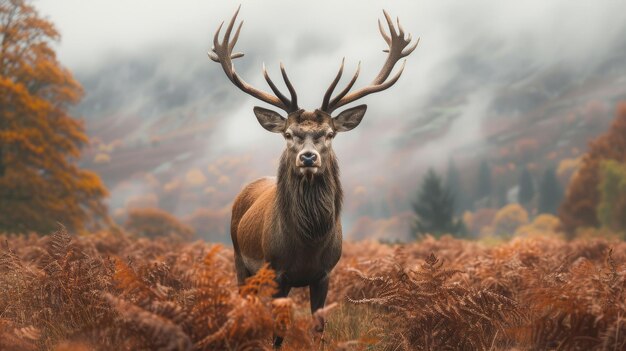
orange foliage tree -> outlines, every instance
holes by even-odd
[[[193,228],[181,222],[178,218],[167,212],[157,208],[145,208],[141,209],[130,209],[124,227],[128,231],[144,236],[152,238],[171,235],[176,235],[185,239],[191,238],[194,234]]]
[[[496,209],[488,208],[482,208],[472,212],[466,211],[463,216],[463,220],[467,227],[469,231],[473,236],[478,237],[483,229],[491,226],[496,214],[498,211]]]
[[[195,211],[184,219],[194,230],[199,237],[213,241],[228,241],[230,233],[228,224],[230,219],[230,207],[227,207],[219,209],[205,208],[200,208]]]
[[[563,227],[571,238],[578,227],[595,227],[600,224],[597,214],[597,209],[600,199],[599,184],[601,183],[600,166],[603,160],[614,160],[621,163],[626,162],[626,103],[621,103],[618,107],[616,117],[608,132],[590,143],[588,152],[584,155],[580,168],[571,181],[566,194],[565,200],[561,206],[559,214]]]
[[[69,115],[67,107],[78,102],[82,95],[82,88],[69,71],[60,65],[49,43],[59,40],[59,35],[52,23],[40,17],[36,10],[24,0],[0,1],[0,231],[20,233],[31,231],[46,233],[54,229],[59,221],[72,230],[95,226],[107,218],[107,212],[102,200],[108,193],[96,173],[80,169],[76,163],[81,147],[88,142],[82,122]]]
[[[529,219],[526,210],[520,204],[514,203],[506,206],[499,210],[496,214],[493,222],[493,226],[496,234],[500,235],[509,236],[515,233],[515,232],[519,227],[528,223]]]
[[[600,191],[600,200],[597,209],[598,218],[602,226],[617,231],[626,231],[626,163],[620,163],[613,160],[609,160],[601,162],[601,181],[599,189]]]

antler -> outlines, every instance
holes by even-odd
[[[289,113],[298,110],[296,91],[289,80],[282,63],[280,63],[280,67],[283,79],[291,95],[291,100],[281,93],[270,78],[264,64],[263,67],[263,75],[275,95],[270,94],[254,87],[245,82],[236,72],[233,65],[232,60],[244,56],[244,54],[240,52],[233,53],[233,49],[238,39],[243,21],[238,26],[234,36],[231,41],[230,36],[240,9],[240,5],[233,16],[225,32],[223,42],[219,42],[219,34],[224,23],[222,22],[215,33],[212,50],[208,52],[209,58],[215,62],[219,62],[230,81],[242,91],[265,102],[275,106]]]
[[[321,110],[331,113],[336,109],[370,94],[384,90],[396,83],[403,71],[406,61],[404,60],[400,69],[391,79],[387,80],[397,62],[402,58],[407,56],[413,52],[419,43],[419,38],[412,46],[408,47],[411,42],[412,38],[410,33],[405,39],[404,29],[397,18],[397,31],[389,14],[384,9],[383,12],[390,31],[390,36],[385,32],[380,20],[378,20],[379,29],[389,48],[382,51],[389,53],[387,59],[381,70],[374,80],[369,85],[348,94],[358,77],[360,69],[360,62],[354,75],[348,84],[338,95],[331,99],[332,94],[342,75],[344,64],[344,59],[335,78],[324,95],[324,99],[322,105]]]

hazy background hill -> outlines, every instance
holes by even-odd
[[[626,13],[623,3],[526,2],[522,4],[482,2],[465,3],[359,2],[300,4],[270,1],[243,3],[240,17],[246,20],[238,48],[247,55],[234,63],[243,77],[262,89],[261,61],[278,80],[278,61],[283,60],[306,108],[316,108],[344,55],[350,73],[361,59],[363,67],[358,83],[365,84],[376,74],[385,57],[380,51],[384,46],[375,24],[384,6],[393,16],[399,15],[406,30],[422,39],[398,84],[390,90],[364,99],[370,108],[362,125],[355,131],[338,137],[335,143],[346,193],[344,220],[348,233],[377,236],[391,227],[400,239],[408,232],[409,205],[423,174],[430,165],[443,171],[452,158],[460,171],[463,190],[469,196],[475,191],[479,163],[488,161],[494,177],[494,187],[508,194],[516,185],[521,168],[526,167],[538,178],[545,168],[581,156],[588,140],[606,129],[613,115],[616,102],[626,97]],[[125,5],[105,1],[61,3],[45,0],[36,5],[58,25],[64,40],[58,48],[60,59],[72,70],[87,94],[75,112],[85,118],[92,145],[83,155],[82,165],[99,172],[111,192],[110,209],[120,220],[131,207],[161,207],[191,222],[201,235],[214,235],[210,239],[225,241],[231,200],[245,183],[260,176],[273,175],[284,141],[258,127],[251,108],[258,103],[229,84],[220,67],[205,56],[218,23],[230,17],[235,5],[182,1],[174,7],[138,1]]]

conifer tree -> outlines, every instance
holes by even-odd
[[[492,186],[491,170],[489,165],[487,161],[483,160],[481,163],[479,170],[477,189],[477,198],[480,199],[491,196]]]
[[[556,176],[555,168],[549,167],[544,172],[540,186],[539,199],[539,203],[538,207],[539,213],[545,213],[556,214],[563,197],[563,192]]]
[[[518,199],[519,203],[527,207],[529,206],[534,197],[535,193],[534,182],[532,176],[527,167],[524,167],[521,173],[519,180],[519,188]]]
[[[497,191],[497,201],[496,205],[498,208],[502,208],[508,204],[507,193],[507,186],[502,183],[498,186]]]
[[[432,169],[430,169],[423,180],[417,196],[417,200],[413,205],[413,209],[416,217],[412,227],[412,233],[416,236],[420,234],[430,234],[438,237],[444,234],[451,234],[455,236],[459,236],[463,235],[463,225],[461,221],[454,218],[454,200],[448,189],[444,187],[441,177]]]

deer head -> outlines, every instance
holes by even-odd
[[[354,74],[346,87],[333,97],[333,93],[342,76],[345,58],[342,62],[339,70],[326,92],[320,107],[311,112],[298,108],[296,92],[288,77],[283,64],[280,64],[281,73],[290,95],[290,99],[283,95],[270,78],[263,64],[263,75],[274,95],[258,89],[245,82],[235,71],[232,60],[244,56],[241,52],[232,53],[240,33],[243,21],[238,26],[232,39],[231,36],[239,10],[238,8],[227,27],[223,40],[219,42],[219,35],[224,22],[218,27],[213,40],[213,47],[208,55],[211,60],[220,63],[226,75],[232,83],[244,92],[284,111],[288,115],[284,116],[275,111],[256,106],[254,112],[259,123],[268,131],[282,134],[287,144],[283,158],[292,159],[290,169],[296,174],[312,176],[327,169],[329,158],[333,158],[332,141],[337,133],[351,130],[358,126],[366,111],[367,105],[361,105],[347,109],[332,117],[332,113],[337,109],[372,93],[383,91],[396,83],[403,71],[406,59],[402,63],[401,67],[393,77],[389,78],[395,65],[400,59],[409,55],[417,46],[419,39],[409,47],[412,39],[410,34],[406,35],[398,19],[396,29],[389,14],[383,10],[390,34],[386,33],[380,20],[378,21],[379,29],[388,47],[384,52],[388,53],[387,59],[379,73],[369,85],[354,91],[350,92],[359,75],[360,61]]]

